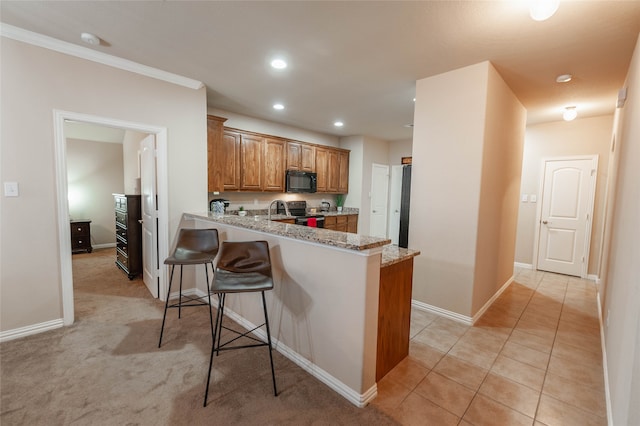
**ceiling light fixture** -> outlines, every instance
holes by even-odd
[[[562,74],[557,77],[556,80],[557,83],[565,83],[571,81],[573,77],[572,74]]]
[[[100,38],[95,35],[91,33],[86,32],[82,32],[80,37],[82,41],[88,44],[95,45],[99,45],[100,43]]]
[[[548,19],[555,14],[559,6],[559,0],[530,0],[529,10],[531,18],[536,21],[543,21]]]
[[[285,69],[287,66],[287,62],[282,59],[273,59],[270,64],[275,69]]]
[[[337,127],[341,127],[345,124],[344,123],[340,121],[336,121],[335,123],[334,121],[334,126]]]
[[[563,119],[566,121],[570,121],[574,120],[577,116],[577,111],[576,106],[566,106],[564,110],[563,115]]]
[[[283,110],[285,108],[283,104],[277,103],[273,105],[273,108],[277,110]]]

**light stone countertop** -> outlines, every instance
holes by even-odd
[[[234,214],[232,215],[216,216],[211,213],[185,213],[185,215],[198,219],[206,219],[210,221],[257,231],[264,232],[280,236],[323,244],[341,248],[360,251],[385,246],[391,243],[389,239],[318,228],[289,224],[268,220],[266,215],[248,216],[242,217]],[[286,215],[272,215],[271,219],[287,219]]]
[[[416,256],[420,254],[419,250],[415,250],[406,248],[402,248],[396,245],[389,244],[383,247],[382,257],[381,264],[381,268],[382,268],[396,264]]]

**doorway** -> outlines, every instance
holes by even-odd
[[[65,121],[71,121],[102,126],[118,128],[154,135],[156,146],[154,163],[156,167],[155,171],[157,190],[157,211],[156,226],[153,227],[157,243],[156,258],[165,258],[168,254],[168,229],[167,132],[166,128],[119,120],[65,111],[54,110],[54,138],[56,158],[56,195],[60,259],[60,269],[62,288],[63,319],[65,326],[74,323],[74,304],[71,247],[69,235],[69,214],[66,152],[66,143],[64,127]],[[165,293],[166,283],[165,270],[159,269],[157,275],[157,288],[160,294]]]
[[[389,165],[373,164],[372,167],[371,202],[370,229],[370,236],[387,238],[387,217],[388,201],[389,179]]]
[[[539,209],[537,213],[537,231],[536,246],[534,250],[536,254],[536,269],[586,278],[587,274],[594,203],[598,156],[568,157],[546,159],[542,161],[542,179]]]

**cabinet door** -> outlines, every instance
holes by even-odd
[[[325,218],[324,225],[325,229],[336,230],[337,220],[336,216],[325,216]]]
[[[327,172],[328,172],[327,164],[328,156],[328,150],[319,147],[314,151],[316,151],[315,158],[315,170],[317,174],[317,192],[327,192],[328,180]]]
[[[262,185],[263,191],[271,191],[284,192],[285,164],[285,141],[266,138],[264,141],[264,161]]]
[[[348,215],[347,220],[347,232],[352,233],[357,233],[357,231],[358,215]]]
[[[223,190],[240,190],[240,155],[241,135],[236,132],[225,131],[222,140],[222,152],[224,160],[222,164],[223,176]]]
[[[287,142],[286,147],[286,170],[301,170],[301,154],[302,144],[295,142]]]
[[[332,150],[328,150],[327,167],[328,172],[327,187],[327,192],[338,192],[340,176],[339,161],[339,155],[338,151]]]
[[[349,152],[340,151],[338,155],[339,159],[339,167],[338,192],[343,194],[348,193],[349,167]]]
[[[301,144],[300,163],[300,170],[304,171],[313,172],[315,171],[315,147],[311,145]]]
[[[224,178],[225,156],[223,140],[223,124],[226,119],[210,115],[207,115],[207,146],[208,178],[208,192],[224,191]]]
[[[262,165],[263,147],[263,138],[256,136],[243,134],[241,137],[240,156],[240,190],[261,191],[262,189],[261,181],[263,164]]]

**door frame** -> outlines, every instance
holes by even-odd
[[[598,154],[592,155],[563,156],[557,157],[545,157],[541,158],[540,175],[537,199],[536,216],[534,237],[533,266],[534,271],[538,269],[539,243],[541,229],[542,211],[546,162],[557,161],[592,160],[591,184],[589,189],[588,210],[589,217],[587,221],[584,240],[584,254],[585,260],[582,264],[580,275],[585,280],[588,276],[588,271],[591,241],[591,235],[593,223],[595,196],[597,182]]]
[[[168,257],[168,197],[167,128],[110,118],[53,109],[56,193],[60,271],[63,317],[64,326],[73,324],[75,317],[71,246],[70,237],[68,200],[67,163],[67,149],[64,128],[65,121],[72,121],[118,128],[152,134],[156,136],[157,165],[158,225],[158,255],[160,259]],[[166,292],[166,271],[161,267],[159,278],[160,295]]]

